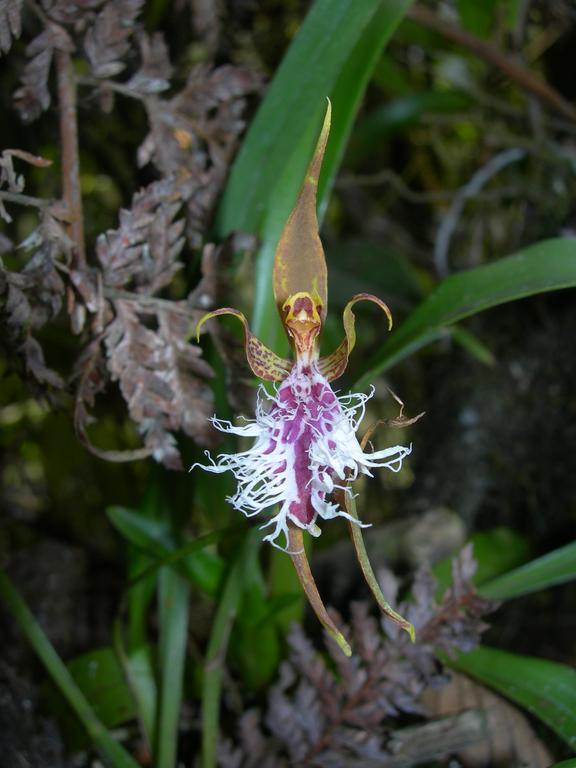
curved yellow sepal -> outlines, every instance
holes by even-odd
[[[370,301],[378,305],[384,312],[388,320],[388,330],[392,329],[392,316],[389,308],[382,300],[375,296],[365,293],[355,294],[347,304],[343,313],[343,321],[345,337],[341,343],[334,352],[327,356],[320,358],[319,367],[322,374],[326,377],[328,381],[332,381],[342,375],[347,365],[349,356],[356,344],[355,316],[352,310],[353,305],[359,301],[365,300]]]
[[[292,367],[292,362],[277,355],[258,339],[250,330],[246,317],[238,310],[231,308],[223,308],[206,313],[200,320],[196,327],[196,336],[199,341],[200,330],[206,321],[212,318],[228,314],[237,318],[243,325],[245,337],[245,347],[246,357],[251,369],[256,376],[266,381],[280,381],[286,378]]]

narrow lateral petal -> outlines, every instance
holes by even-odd
[[[319,302],[321,319],[325,320],[327,299],[327,270],[324,252],[318,233],[318,223],[316,210],[318,180],[330,128],[331,106],[329,100],[324,122],[311,162],[307,170],[299,195],[281,236],[275,255],[273,278],[273,290],[278,309],[282,320],[282,308],[287,299],[292,295],[305,291],[315,296]]]
[[[347,366],[349,356],[354,347],[356,342],[355,321],[355,316],[352,310],[353,305],[358,302],[364,300],[370,301],[378,305],[384,312],[388,319],[388,330],[392,329],[392,315],[387,305],[380,299],[373,295],[365,293],[355,294],[345,307],[343,314],[343,321],[345,337],[341,343],[334,352],[327,356],[320,358],[319,363],[319,371],[330,381],[334,380],[342,375]]]
[[[343,635],[329,615],[320,596],[308,562],[304,548],[302,530],[293,524],[289,524],[288,532],[289,540],[289,552],[301,585],[317,617],[329,634],[346,656],[350,657],[352,653],[350,646]]]
[[[245,349],[247,360],[253,373],[261,379],[269,381],[281,381],[286,378],[292,367],[292,363],[288,360],[282,358],[272,351],[251,332],[246,317],[239,311],[232,308],[222,308],[208,313],[201,318],[196,327],[196,335],[198,339],[202,325],[210,319],[219,316],[229,314],[237,318],[243,324],[245,336]]]

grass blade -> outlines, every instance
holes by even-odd
[[[186,656],[186,640],[188,633],[188,601],[190,590],[189,583],[171,568],[164,568],[160,573],[158,596],[159,600],[160,640],[160,696],[157,731],[156,768],[173,768],[176,764],[176,753],[178,742],[178,720],[180,713]]]
[[[447,664],[477,679],[500,692],[515,702],[523,706],[545,723],[572,747],[576,749],[576,671],[565,665],[539,658],[523,656],[484,646],[480,646],[472,652],[458,656],[455,660],[445,659]]]
[[[481,594],[486,597],[498,600],[508,599],[527,594],[576,579],[576,541],[565,546],[548,553],[490,581],[480,587]]]
[[[157,733],[157,749],[156,768],[172,768],[176,765],[179,715],[182,697],[188,623],[189,583],[172,569],[166,568],[160,572],[159,584],[160,658],[160,691]]]
[[[0,571],[0,594],[32,647],[55,684],[72,708],[84,727],[104,763],[111,768],[138,768],[138,764],[110,734],[97,717],[84,695],[78,687],[64,663],[58,655],[49,640],[6,574]]]
[[[360,389],[369,385],[377,375],[421,347],[442,336],[444,328],[464,318],[498,305],[540,293],[576,286],[576,247],[573,239],[558,238],[540,242],[491,264],[458,273],[444,280],[429,296],[383,344],[378,352],[367,365],[357,384]]]
[[[230,568],[216,612],[206,654],[202,695],[202,768],[216,768],[216,752],[219,724],[219,712],[223,667],[231,631],[242,596],[244,580],[243,575],[245,563],[249,561],[253,551],[260,546],[261,534],[257,528],[248,532]]]

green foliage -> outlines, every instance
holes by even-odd
[[[498,600],[509,599],[568,582],[576,579],[576,543],[573,542],[564,546],[500,576],[486,583],[481,582],[481,593],[487,597]]]
[[[537,294],[576,286],[576,262],[574,258],[574,240],[566,238],[543,241],[530,246],[523,251],[484,266],[458,273],[445,279],[430,295],[382,345],[379,351],[367,364],[357,383],[358,388],[364,388],[380,373],[426,345],[443,337],[446,327],[460,320],[501,304]]]
[[[5,573],[0,572],[0,594],[30,644],[52,680],[72,708],[84,727],[104,763],[112,768],[138,768],[138,765],[123,747],[116,741],[97,716],[93,708],[37,622]]]
[[[484,0],[480,4],[474,0],[457,0],[457,6],[462,26],[471,32],[481,37],[486,37],[490,34],[494,19],[494,15],[498,5],[498,0]]]
[[[161,570],[159,576],[159,588],[158,592],[160,633],[159,646],[160,679],[159,690],[159,706],[156,753],[156,765],[160,768],[171,768],[177,764],[178,726],[183,694],[184,672],[187,646],[189,598],[189,586],[186,580],[169,567]]]

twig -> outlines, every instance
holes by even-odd
[[[493,45],[484,41],[456,26],[445,22],[434,13],[425,7],[417,4],[411,7],[407,14],[412,20],[437,32],[446,38],[467,49],[477,56],[501,70],[507,77],[572,121],[576,121],[576,109],[545,81],[531,72],[512,58]]]
[[[434,245],[434,263],[438,277],[445,277],[448,273],[448,254],[452,237],[465,205],[468,200],[477,195],[484,185],[495,175],[505,167],[524,158],[527,152],[523,149],[514,147],[496,155],[473,175],[467,184],[463,186],[454,199],[447,213],[443,219]]]
[[[4,191],[0,191],[0,199],[8,202],[25,206],[40,208],[48,207],[53,204],[53,200],[46,199],[42,199],[22,194]]]
[[[446,201],[451,199],[458,190],[441,190],[434,192],[418,192],[410,188],[399,175],[389,169],[384,169],[374,174],[348,174],[340,178],[336,183],[338,187],[342,188],[358,186],[363,186],[368,187],[389,184],[403,198],[416,204],[421,204]]]
[[[75,267],[82,270],[86,265],[81,188],[78,140],[78,132],[74,70],[69,52],[64,50],[56,50],[55,57],[57,74],[60,120],[60,134],[62,153],[62,180],[63,198],[66,204],[70,219],[68,234],[74,244]]]
[[[105,90],[110,90],[119,94],[135,100],[144,101],[146,97],[122,84],[111,80],[100,80],[96,78],[86,76],[82,76],[77,78],[78,85],[92,87]]]
[[[152,311],[162,310],[183,316],[196,323],[198,310],[206,311],[206,307],[183,306],[182,302],[158,298],[151,296],[118,289],[105,288],[104,293],[105,297],[112,300],[119,300],[128,301],[135,304],[144,309],[148,308]]]

